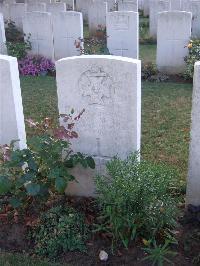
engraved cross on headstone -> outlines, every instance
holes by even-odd
[[[124,47],[124,43],[122,41],[121,43],[121,47],[119,48],[114,49],[121,54],[119,55],[121,56],[126,56],[126,51],[127,53],[128,49]]]
[[[45,38],[42,38],[40,34],[40,37],[37,31],[36,33],[34,33],[32,40],[34,42],[35,50],[36,50],[38,55],[40,54],[40,48],[39,47],[41,42],[45,41]]]

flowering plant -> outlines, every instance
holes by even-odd
[[[184,73],[185,80],[186,79],[191,79],[193,78],[194,70],[194,66],[195,62],[199,61],[200,59],[200,40],[190,40],[190,41],[187,46],[187,47],[189,51],[188,56],[186,56],[184,60],[185,60],[186,64],[186,69]]]
[[[70,169],[71,169],[80,163],[85,168],[89,167],[94,169],[95,165],[94,161],[91,157],[87,157],[80,153],[73,153],[70,140],[78,137],[78,133],[74,131],[75,122],[78,121],[84,112],[84,110],[76,116],[73,115],[74,110],[68,115],[61,115],[60,119],[63,119],[63,126],[54,127],[52,119],[46,118],[40,122],[36,122],[31,119],[26,120],[28,124],[33,130],[33,134],[28,141],[28,148],[21,150],[15,150],[13,143],[9,146],[5,145],[0,148],[0,196],[5,196],[5,206],[10,205],[14,208],[23,207],[27,207],[34,202],[39,206],[51,197],[57,194],[64,194],[69,182],[75,180],[75,178],[71,173]]]
[[[18,61],[19,69],[20,74],[24,76],[28,75],[35,76],[51,74],[55,71],[55,65],[51,60],[46,58],[42,56],[33,55],[29,55],[24,58]]]

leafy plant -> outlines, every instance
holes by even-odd
[[[154,238],[159,235],[162,236],[167,228],[173,228],[176,224],[175,220],[177,212],[176,202],[170,194],[170,188],[172,187],[175,173],[163,165],[156,165],[144,161],[139,163],[137,155],[133,154],[124,161],[117,158],[114,159],[107,164],[107,170],[108,176],[97,176],[96,181],[98,200],[101,209],[100,213],[99,222],[95,231],[101,231],[105,232],[112,237],[112,248],[117,244],[121,243],[127,248],[130,242],[136,238],[136,236],[141,236],[150,239]]]
[[[23,206],[24,208],[36,201],[38,205],[42,204],[51,196],[58,193],[63,195],[69,182],[76,179],[69,171],[79,163],[85,168],[89,167],[94,168],[95,166],[94,160],[90,157],[86,157],[80,153],[73,153],[71,147],[70,140],[74,138],[78,138],[78,134],[74,130],[75,122],[79,120],[84,111],[84,110],[76,116],[73,115],[73,109],[70,115],[61,115],[60,118],[63,122],[63,126],[55,127],[54,128],[52,119],[46,118],[39,123],[35,122],[31,119],[27,120],[28,125],[32,128],[33,132],[28,141],[28,145],[27,149],[20,150],[16,150],[13,142],[10,146],[4,145],[0,151],[0,195],[5,196],[6,204],[10,204],[15,208]]]
[[[86,250],[85,242],[88,238],[88,228],[84,220],[84,216],[73,209],[67,206],[61,207],[60,205],[49,210],[41,215],[40,219],[39,224],[32,228],[31,233],[31,237],[35,243],[35,250],[38,255],[44,256],[55,257],[61,253],[67,251],[72,251],[77,250],[82,252]]]
[[[6,30],[5,28],[6,35],[6,39],[7,39],[6,43],[8,54],[9,55],[17,58],[20,59],[24,58],[27,54],[28,51],[31,50],[30,36],[24,40],[24,34],[18,29],[13,21],[7,21],[6,24]]]
[[[190,40],[189,44],[187,46],[189,53],[187,57],[185,57],[186,67],[186,71],[185,69],[184,75],[185,79],[191,79],[193,78],[194,70],[194,66],[195,62],[199,61],[200,59],[200,40]]]
[[[106,43],[107,39],[106,33],[106,29],[100,25],[98,25],[98,27],[93,37],[87,36],[83,39],[79,40],[79,43],[84,43],[84,49],[82,45],[82,47],[80,50],[80,54],[86,54],[84,55],[91,54],[103,54],[108,55],[109,53]]]
[[[158,82],[162,82],[168,80],[169,78],[168,76],[164,74],[159,72],[157,69],[156,65],[151,62],[143,64],[142,65],[142,75],[141,75],[143,80]]]
[[[150,244],[148,248],[143,248],[144,251],[149,255],[144,258],[143,260],[151,260],[153,266],[155,265],[162,266],[164,265],[164,262],[167,262],[171,264],[171,261],[167,258],[170,256],[175,256],[177,253],[173,251],[170,250],[170,245],[172,244],[170,240],[166,240],[164,245],[157,245],[156,241],[154,239],[152,246]]]

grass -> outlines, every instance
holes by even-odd
[[[142,108],[142,153],[144,158],[150,160],[158,162],[160,161],[165,162],[171,166],[175,167],[178,170],[179,178],[185,181],[187,173],[188,161],[189,136],[190,132],[191,108],[192,84],[172,83],[156,83],[144,82],[143,85]]]
[[[161,161],[173,166],[178,169],[180,179],[185,180],[187,171],[188,151],[190,124],[191,103],[192,85],[190,84],[174,83],[158,83],[144,82],[142,85],[142,156],[146,159],[158,162]],[[52,117],[56,119],[58,115],[57,106],[57,99],[55,78],[51,77],[22,77],[21,82],[25,117],[30,118],[39,119],[48,116]]]
[[[142,63],[146,63],[151,62],[156,63],[156,45],[154,44],[140,44],[140,52],[139,50],[140,56],[140,60],[142,60]]]

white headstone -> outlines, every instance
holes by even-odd
[[[170,10],[173,11],[181,11],[182,9],[182,0],[170,0]]]
[[[104,2],[107,2],[107,7],[108,11],[116,11],[117,6],[116,1],[117,0],[108,0]]]
[[[15,58],[4,55],[0,55],[0,144],[2,145],[6,144],[10,144],[14,140],[20,140],[16,143],[16,147],[21,149],[26,148],[26,135],[25,130],[23,110],[21,94],[18,66],[17,59]]]
[[[149,0],[144,0],[143,3],[143,10],[144,16],[148,16],[149,14]]]
[[[48,12],[54,15],[60,13],[58,12],[62,12],[66,11],[66,4],[64,3],[49,3],[51,4],[47,4],[47,12]]]
[[[192,37],[195,38],[200,38],[200,0],[196,1],[195,0],[191,0],[190,3],[190,10],[192,13],[193,18],[192,21]]]
[[[138,0],[133,0],[131,1],[127,0],[120,0],[118,3],[118,11],[133,11],[138,12]]]
[[[33,11],[45,12],[46,10],[46,4],[44,3],[39,3],[35,2],[37,3],[31,3],[27,4],[27,12],[35,12]]]
[[[9,20],[10,18],[10,8],[8,4],[4,3],[2,4],[0,4],[0,13],[4,15],[3,16],[4,20]]]
[[[88,21],[88,14],[89,6],[92,4],[93,0],[76,0],[76,3],[75,10],[82,13],[83,15],[83,19],[86,21]]]
[[[171,74],[178,74],[183,72],[185,68],[185,64],[184,59],[186,55],[187,57],[188,51],[187,46],[189,42],[191,35],[191,27],[192,15],[190,12],[180,11],[169,11],[159,13],[158,18],[158,22],[157,45],[157,66],[160,71]]]
[[[107,7],[107,3],[100,0],[93,0],[93,1],[90,6],[89,4],[88,11],[88,16],[89,30],[90,34],[95,34],[96,32],[99,28],[104,29],[106,26],[106,19]]]
[[[53,31],[52,18],[50,13],[46,12],[27,12],[25,15],[23,22],[23,29],[25,34],[26,34],[25,38],[27,38],[31,33],[30,37],[30,41],[32,46],[32,49],[30,53],[36,55],[41,55],[52,60],[54,60],[54,52],[53,35]]]
[[[144,4],[144,0],[138,0],[138,6],[140,10],[143,10]]]
[[[187,183],[187,198],[186,202],[187,204],[191,204],[196,206],[200,206],[200,129],[200,115],[199,117],[200,111],[200,62],[196,62],[195,64],[194,71],[194,78],[193,95],[192,116],[191,138],[190,147],[189,165],[189,169]]]
[[[15,24],[18,28],[22,30],[23,26],[23,22],[22,22],[26,12],[27,12],[27,4],[21,3],[17,3],[15,4],[11,4],[10,7],[10,19],[15,22]]]
[[[63,0],[59,1],[53,1],[55,2],[51,1],[51,3],[65,3],[66,7],[66,10],[74,10],[75,6],[75,0]]]
[[[182,0],[181,5],[181,10],[184,11],[191,12],[191,6],[190,8],[191,4],[191,0]]]
[[[140,150],[141,107],[141,66],[140,61],[129,58],[112,56],[94,55],[92,56],[81,56],[62,59],[56,62],[57,87],[58,91],[58,107],[61,114],[69,113],[72,108],[78,113],[84,109],[85,111],[81,118],[76,124],[75,129],[80,137],[72,143],[72,149],[93,156],[96,162],[96,172],[81,172],[77,175],[79,183],[74,183],[70,185],[68,193],[83,196],[89,196],[94,195],[94,190],[93,177],[96,173],[100,173],[104,172],[106,162],[117,155],[124,160],[131,152]]]
[[[71,11],[69,11],[65,12],[61,12],[55,16],[55,18],[53,22],[54,36],[55,61],[62,58],[71,56],[80,55],[80,47],[76,47],[76,43],[81,42],[79,41],[83,39],[83,21],[82,14],[79,12]]]
[[[159,12],[168,11],[170,7],[170,5],[169,0],[150,0],[149,4],[150,8],[149,22],[150,32],[150,36],[154,38],[158,37],[157,36],[157,26],[158,14]]]
[[[138,31],[139,25],[139,17],[138,12],[129,11],[125,11],[119,12],[121,11],[116,11],[114,12],[108,12],[107,15],[107,46],[110,53],[110,54],[134,58],[136,59],[138,58],[139,48],[139,35]]]
[[[0,54],[7,54],[6,47],[5,42],[6,44],[5,30],[4,25],[4,21],[3,16],[4,15],[0,14]]]

